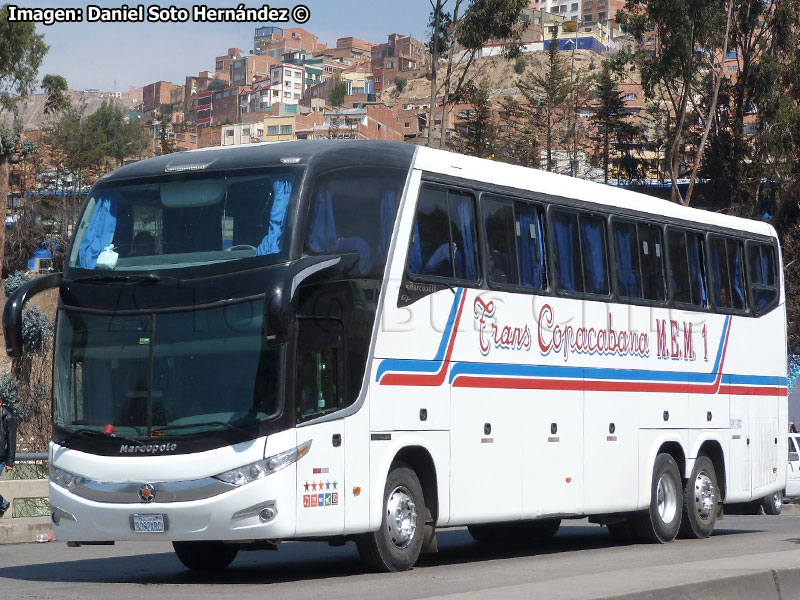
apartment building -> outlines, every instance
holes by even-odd
[[[346,61],[370,61],[372,54],[372,49],[376,44],[352,37],[337,38],[336,47],[316,51],[313,53],[315,57],[324,57],[334,61],[342,62],[346,64]]]
[[[171,94],[172,90],[180,86],[164,81],[159,81],[146,85],[143,90],[143,111],[146,118],[153,118],[162,105],[171,105]]]
[[[297,104],[302,97],[305,89],[305,70],[302,66],[298,66],[289,64],[281,64],[272,67],[270,71],[270,88],[271,92],[269,106],[276,101],[288,104]]]
[[[317,36],[300,27],[292,28],[283,28],[271,26],[255,28],[254,41],[254,54],[261,55],[266,55],[278,60],[287,52],[302,50],[312,53],[319,50],[324,50],[327,46],[319,41]]]
[[[530,0],[528,10],[547,12],[558,15],[567,19],[587,23],[599,22],[604,23],[608,21],[612,22],[612,27],[616,27],[616,12],[625,7],[625,0]]]
[[[264,127],[263,123],[241,123],[221,126],[221,146],[227,146],[254,143],[263,141],[264,133]]]
[[[268,75],[272,66],[281,61],[268,55],[245,55],[231,61],[230,68],[230,86],[237,86],[250,85],[255,81]]]
[[[404,134],[393,111],[382,103],[364,104],[357,108],[345,108],[327,111],[323,115],[323,125],[314,125],[313,139],[359,139],[404,141]]]
[[[389,35],[387,43],[377,45],[372,48],[371,61],[371,69],[374,76],[374,91],[379,92],[397,77],[407,72],[414,71],[428,65],[431,59],[430,54],[423,43],[410,36],[403,36],[395,33]]]
[[[226,54],[221,56],[217,56],[215,60],[215,71],[218,72],[230,73],[231,63],[235,60],[247,54],[239,48],[229,48]]]

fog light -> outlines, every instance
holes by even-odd
[[[276,515],[276,511],[270,507],[266,507],[259,513],[259,517],[262,522],[266,522],[270,521],[274,519]]]

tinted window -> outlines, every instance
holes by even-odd
[[[478,276],[476,238],[474,216],[474,201],[471,195],[429,187],[423,187],[419,199],[409,255],[408,266],[411,273],[452,278],[476,280]]]
[[[617,290],[618,296],[630,298],[642,298],[641,271],[640,267],[636,226],[632,223],[614,221],[613,225],[614,247],[616,257]]]
[[[650,225],[614,220],[613,225],[618,294],[622,297],[658,301],[663,301],[667,298],[664,277],[664,254],[660,228]]]
[[[698,233],[679,231],[670,229],[667,235],[670,270],[670,281],[673,291],[673,298],[675,302],[705,307],[707,306],[707,297],[705,277],[703,242],[702,236]]]
[[[489,278],[493,283],[519,285],[530,288],[541,289],[545,283],[545,272],[543,228],[543,215],[540,207],[527,203],[484,196],[482,204],[488,247]]]
[[[773,304],[777,299],[778,292],[777,287],[774,246],[747,242],[747,257],[753,307],[755,311],[761,311]]]
[[[741,310],[746,307],[745,300],[742,262],[742,245],[740,241],[727,238],[710,237],[710,255],[713,280],[713,294],[715,305],[720,308],[735,309]]]
[[[342,322],[334,319],[315,319],[298,319],[296,383],[295,388],[295,401],[297,422],[304,421],[337,410],[341,405],[343,396],[341,386],[343,380],[341,376],[343,356]]]
[[[517,249],[514,241],[516,237],[514,211],[513,202],[484,197],[482,201],[482,209],[488,247],[489,280],[494,283],[503,284],[519,284],[518,262],[516,254]]]
[[[354,252],[360,256],[355,268],[360,274],[383,272],[394,225],[395,217],[405,181],[405,171],[398,169],[371,167],[357,167],[336,170],[323,175],[317,179],[312,195],[306,239],[306,250],[311,253],[344,252]]]
[[[578,218],[577,214],[553,211],[552,215],[553,239],[553,244],[555,260],[556,284],[559,290],[571,292],[583,292],[582,266],[578,228]]]
[[[661,228],[655,226],[640,224],[637,227],[639,239],[639,246],[640,262],[642,269],[642,277],[644,300],[665,301],[666,295],[664,273],[664,255]]]
[[[588,215],[580,215],[581,241],[584,272],[584,290],[588,293],[602,295],[607,295],[609,292],[606,245],[605,222],[604,218]]]

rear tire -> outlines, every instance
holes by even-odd
[[[776,516],[781,514],[783,505],[783,491],[777,491],[763,499],[762,504],[765,514]]]
[[[662,453],[657,456],[654,464],[651,488],[651,499],[649,508],[632,516],[631,523],[636,537],[641,541],[648,543],[665,543],[674,540],[680,528],[683,502],[683,486],[679,468],[670,454]]]
[[[407,570],[414,566],[420,554],[425,534],[425,516],[427,512],[420,482],[415,472],[404,464],[398,462],[388,475],[383,498],[384,506],[380,529],[361,535],[355,540],[360,555],[370,568],[382,572],[394,572]]]
[[[231,564],[238,554],[238,547],[216,541],[187,541],[181,542],[175,541],[173,545],[174,551],[181,562],[189,569],[201,571],[216,571],[223,570]]]
[[[682,538],[695,539],[708,538],[713,531],[717,516],[717,506],[720,496],[715,470],[713,464],[707,456],[701,456],[696,459],[694,467],[684,489],[683,516],[679,533]]]

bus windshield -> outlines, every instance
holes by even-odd
[[[116,182],[99,186],[94,190],[81,219],[70,256],[69,266],[73,268],[122,271],[180,268],[253,257],[265,257],[266,262],[279,262],[287,257],[291,231],[289,207],[295,202],[302,172],[301,167],[264,169],[249,175],[225,176],[220,173],[188,178],[167,177],[143,182]]]
[[[244,429],[277,416],[281,409],[280,382],[282,350],[267,343],[263,330],[263,299],[202,310],[141,315],[108,315],[62,310],[58,320],[55,383],[55,424],[63,428],[101,433],[111,431],[117,435],[132,437],[187,435],[222,429]]]

